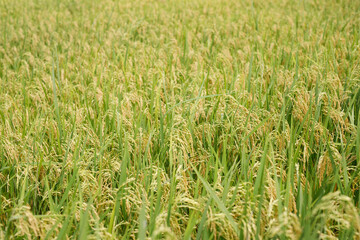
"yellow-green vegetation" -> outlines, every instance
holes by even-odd
[[[1,0],[0,5],[0,239],[296,239],[360,239],[360,117],[360,0],[174,0],[97,1],[85,0]]]

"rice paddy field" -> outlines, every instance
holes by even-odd
[[[50,0],[0,0],[0,239],[360,239],[360,1],[354,0],[138,0],[131,1]]]

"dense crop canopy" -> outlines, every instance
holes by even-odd
[[[360,1],[354,0],[152,0],[118,1],[64,0],[2,0],[0,4],[0,239],[135,239],[270,239],[345,239],[360,238],[360,117]]]

